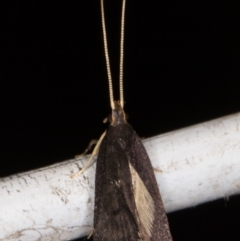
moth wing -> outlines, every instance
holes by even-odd
[[[127,240],[130,241],[134,241],[138,240],[138,227],[136,213],[136,208],[133,194],[133,190],[128,158],[126,154],[118,143],[113,140],[107,134],[101,145],[97,161],[95,197],[94,222],[94,241],[102,240],[121,241]]]
[[[146,188],[152,197],[154,201],[154,218],[152,230],[151,240],[172,241],[172,239],[167,218],[163,204],[160,194],[159,187],[157,183],[156,179],[151,162],[141,140],[138,136],[134,130],[131,140],[131,146],[129,146],[128,152],[130,156],[130,160],[132,165],[136,171],[143,182]]]
[[[130,125],[125,125],[120,125],[118,128],[110,126],[100,148],[97,162],[96,179],[95,199],[94,222],[94,241],[104,240],[108,241],[137,241],[141,240],[162,241],[172,241],[167,219],[156,180],[150,160],[144,147],[140,139]],[[139,198],[139,193],[143,192],[143,196]],[[147,213],[147,217],[143,217]]]

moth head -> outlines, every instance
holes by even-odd
[[[123,109],[120,104],[120,101],[114,101],[115,108],[113,109],[111,114],[106,118],[105,118],[103,122],[104,122],[104,123],[108,121],[111,125],[116,126],[118,125],[127,123],[128,116],[125,113]]]

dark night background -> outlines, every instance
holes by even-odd
[[[34,169],[72,158],[83,151],[91,139],[97,139],[108,126],[101,122],[110,112],[107,78],[103,49],[100,14],[100,0],[74,1],[9,1],[0,2],[0,112],[1,164],[0,173],[1,177]],[[128,0],[126,8],[125,55],[124,69],[125,109],[130,117],[129,121],[140,136],[149,137],[230,114],[240,111],[240,53],[239,5],[218,1],[180,1],[160,0],[146,1]],[[223,199],[210,203],[168,214],[173,237],[175,241],[182,240],[238,240],[240,235],[240,196],[234,196],[227,201]],[[120,20],[121,0],[105,0],[106,20],[113,76],[117,100]]]

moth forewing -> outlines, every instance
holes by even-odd
[[[151,196],[154,203],[154,209],[152,213],[154,217],[152,225],[150,241],[171,241],[172,239],[167,218],[163,204],[160,194],[159,188],[157,183],[151,162],[143,145],[141,140],[132,128],[133,133],[132,135],[130,156],[129,160],[144,184],[147,190]]]

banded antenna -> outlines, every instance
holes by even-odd
[[[115,109],[112,80],[110,64],[108,49],[107,40],[106,28],[105,23],[104,3],[104,0],[101,0],[101,10],[102,24],[103,36],[104,48],[106,63],[109,86],[109,89],[110,103],[112,110]],[[123,109],[124,106],[123,85],[123,67],[124,47],[124,30],[125,14],[125,10],[126,0],[123,0],[122,5],[121,25],[120,45],[120,54],[119,73],[119,82],[120,100],[120,104]]]

